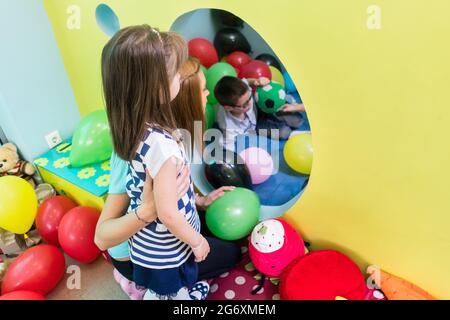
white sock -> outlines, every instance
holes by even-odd
[[[155,292],[149,289],[145,292],[143,299],[144,300],[160,300],[157,296]]]
[[[171,299],[173,300],[192,300],[192,299],[189,294],[187,287],[182,287],[178,292],[176,296]]]
[[[153,291],[149,289],[146,292],[143,298],[143,300],[192,300],[192,299],[189,294],[187,287],[184,287],[179,290],[175,296],[171,296],[159,295],[157,294]]]

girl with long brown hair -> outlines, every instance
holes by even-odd
[[[165,48],[167,33],[161,33],[149,26],[123,28],[106,45],[102,54],[102,75],[106,105],[115,150],[119,157],[129,161],[127,192],[131,201],[129,209],[145,226],[130,238],[130,255],[134,268],[134,279],[137,284],[148,289],[143,299],[190,299],[188,288],[197,281],[198,271],[197,263],[205,259],[210,250],[208,242],[200,233],[200,221],[195,205],[195,198],[192,182],[185,194],[179,199],[175,192],[177,184],[176,179],[180,166],[188,166],[186,155],[182,144],[174,134],[177,127],[170,103],[178,93],[180,85],[179,67],[183,61],[177,61],[176,56]],[[151,222],[140,216],[138,209],[143,199],[143,190],[145,182],[151,178],[153,184],[153,192],[157,215],[157,219]]]
[[[126,192],[126,180],[128,164],[113,153],[111,160],[111,181],[108,197],[98,223],[95,238],[96,245],[103,250],[107,249],[111,256],[111,260],[115,268],[114,273],[116,279],[131,299],[142,299],[145,291],[135,285],[134,266],[129,260],[130,252],[127,239],[157,218],[153,190],[152,179],[146,179],[143,189],[141,202],[137,210],[137,214],[123,214],[131,202]],[[190,59],[179,69],[181,84],[180,91],[176,99],[171,102],[172,111],[179,128],[186,128],[194,136],[193,126],[194,120],[202,120],[207,93],[204,76],[197,61]],[[198,264],[198,274],[200,279],[210,279],[230,270],[240,261],[241,254],[239,245],[233,242],[221,240],[211,236],[206,227],[201,229],[211,247],[211,251],[207,258]],[[169,54],[165,55],[167,67],[170,79],[174,78],[178,67],[186,58],[186,46],[184,40],[175,33],[160,33],[165,44],[165,49]],[[186,165],[178,176],[176,191],[178,198],[182,197],[190,187],[189,169]],[[196,196],[196,206],[205,207],[223,194],[223,190],[215,190],[206,197]],[[205,297],[204,287],[199,289],[197,285],[190,289],[189,294],[196,299]]]

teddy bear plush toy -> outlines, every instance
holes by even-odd
[[[32,176],[35,172],[35,169],[32,164],[26,161],[20,159],[17,151],[17,147],[11,143],[7,143],[0,147],[0,176],[13,175],[20,177],[26,180],[35,188],[36,186],[35,182]]]

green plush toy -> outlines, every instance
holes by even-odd
[[[285,103],[285,99],[286,95],[285,91],[282,85],[278,83],[274,82],[270,82],[267,86],[258,87],[255,94],[255,99],[258,106],[263,112],[268,113],[274,113],[278,111]]]

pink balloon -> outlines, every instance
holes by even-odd
[[[252,147],[242,151],[239,155],[241,156],[249,170],[253,184],[260,184],[264,182],[269,179],[273,172],[274,167],[273,162],[271,155],[264,150],[260,148],[256,147]]]

